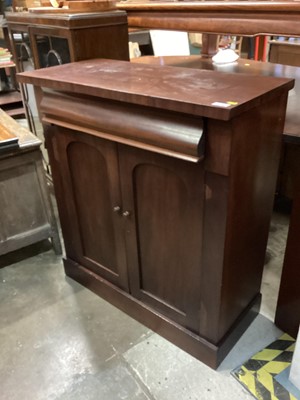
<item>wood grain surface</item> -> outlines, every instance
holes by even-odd
[[[118,9],[127,11],[129,26],[157,29],[181,30],[193,32],[246,35],[300,35],[300,2],[283,1],[220,1],[164,2],[155,1],[141,2],[131,0],[118,3]]]
[[[18,74],[19,81],[23,83],[31,83],[37,86],[47,85],[51,89],[62,89],[69,92],[88,95],[150,107],[167,109],[173,111],[206,117],[213,117],[218,119],[227,120],[276,96],[279,88],[288,90],[292,88],[294,84],[293,80],[284,78],[261,77],[256,75],[248,76],[246,80],[242,74],[226,74],[221,72],[217,73],[205,70],[198,70],[182,68],[174,68],[166,66],[162,69],[160,65],[140,65],[127,62],[97,59],[74,63]]]

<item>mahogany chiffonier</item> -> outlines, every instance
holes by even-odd
[[[288,90],[293,87],[293,80],[240,74],[226,74],[210,71],[136,64],[120,61],[98,59],[63,65],[19,74],[20,82],[34,84],[44,125],[66,250],[65,273],[210,366],[216,368],[259,311],[260,287],[277,174]]]

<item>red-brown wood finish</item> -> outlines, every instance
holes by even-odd
[[[296,339],[298,333],[300,320],[300,297],[299,293],[300,271],[300,251],[299,247],[300,229],[300,176],[299,171],[293,183],[294,195],[293,204],[287,241],[284,261],[280,286],[279,294],[276,311],[275,320],[276,325]]]
[[[283,140],[284,144],[282,158],[284,167],[279,172],[278,185],[277,189],[280,194],[284,194],[293,200],[293,208],[290,221],[290,227],[286,250],[283,272],[281,277],[280,290],[277,307],[275,321],[276,325],[296,338],[300,321],[299,306],[299,270],[298,241],[300,233],[299,220],[299,191],[300,191],[298,166],[299,162],[299,152],[300,122],[299,105],[300,69],[295,67],[290,66],[239,59],[237,63],[223,67],[213,64],[211,60],[196,56],[188,57],[144,57],[134,60],[135,63],[148,63],[187,67],[188,68],[221,70],[227,73],[247,73],[265,76],[283,76],[295,78],[295,87],[290,93],[288,100]],[[218,137],[219,151],[225,156],[218,156],[215,151],[217,159],[226,159],[229,155],[228,150],[229,146],[225,139],[226,135],[220,133]]]
[[[134,64],[119,61],[93,60],[19,74],[19,80],[41,88],[39,106],[46,127],[46,135],[62,227],[66,244],[65,269],[66,273],[212,367],[216,367],[256,315],[260,297],[260,286],[274,193],[288,90],[293,86],[292,80],[220,73],[210,71]]]
[[[83,136],[67,130],[61,130],[59,134],[59,140],[53,138],[53,146],[47,146],[52,153],[53,163],[58,163],[57,168],[65,171],[62,181],[63,196],[62,201],[66,202],[64,206],[64,214],[67,213],[67,223],[63,225],[64,235],[67,239],[65,245],[67,252],[72,259],[101,275],[106,279],[128,291],[128,282],[125,259],[124,246],[119,245],[122,228],[120,218],[118,218],[118,210],[114,210],[121,202],[118,177],[118,162],[116,152],[116,144],[89,136]],[[87,171],[93,171],[94,173],[89,174],[87,179]]]
[[[67,44],[67,50],[69,53],[69,62],[71,62],[100,57],[124,60],[129,60],[128,47],[128,29],[126,13],[121,11],[109,11],[100,13],[99,12],[72,14],[40,14],[24,12],[18,13],[7,13],[6,16],[11,38],[12,48],[17,65],[18,72],[22,71],[22,64],[19,60],[17,46],[17,42],[13,37],[13,33],[25,33],[29,35],[30,39],[29,46],[34,64],[35,68],[41,68],[41,53],[46,52],[45,47],[40,47],[41,39],[50,37],[50,40],[54,38],[65,39]],[[54,40],[51,45],[53,49],[59,53],[61,49],[56,47]]]
[[[269,54],[269,61],[273,63],[288,65],[293,66],[300,66],[300,48],[298,40],[297,41],[277,40],[271,40],[269,43],[270,47]]]
[[[219,34],[266,35],[300,35],[300,23],[299,19],[300,11],[300,2],[284,1],[226,1],[160,2],[151,1],[142,3],[126,1],[118,3],[118,8],[127,12],[129,26],[157,29],[186,30],[185,31]]]
[[[300,6],[299,2],[286,1],[193,1],[175,2],[171,1],[161,2],[159,1],[139,2],[127,0],[128,1],[118,3],[118,9],[127,11],[129,27],[176,30],[194,32],[199,32],[204,34],[201,52],[202,55],[209,56],[217,51],[217,47],[216,34],[229,34],[246,36],[267,35],[300,36]]]
[[[124,210],[129,212],[126,234],[126,242],[128,249],[128,263],[131,292],[133,296],[194,332],[199,333],[199,305],[201,293],[200,282],[201,261],[202,221],[204,198],[204,164],[187,163],[182,161],[129,147],[121,146],[120,153],[121,186],[123,197],[122,203]]]
[[[215,73],[211,71],[181,68],[163,67],[156,65],[140,65],[119,61],[97,59],[68,64],[50,68],[46,70],[30,71],[17,75],[20,83],[30,80],[34,85],[43,86],[46,82],[48,88],[66,92],[98,97],[109,100],[176,112],[190,115],[225,120],[229,120],[252,108],[261,104],[260,96],[264,96],[265,100],[272,99],[278,91],[280,86],[288,90],[292,88],[294,84],[291,79],[281,78],[275,78],[263,79],[259,76],[253,75],[246,77],[240,74]],[[168,140],[174,142],[177,136],[174,131]],[[212,105],[216,102],[226,106]],[[201,92],[201,96],[194,95]],[[233,104],[226,104],[229,100]]]
[[[283,126],[279,124],[275,143],[273,134],[269,129],[272,117],[286,105],[283,97],[276,105],[271,102],[263,108],[254,108],[245,115],[232,120],[231,126],[220,121],[208,120],[207,135],[206,156],[208,161],[206,165],[206,197],[204,222],[203,263],[202,278],[203,285],[201,289],[202,297],[200,318],[201,322],[200,330],[201,336],[212,339],[217,344],[238,315],[241,304],[237,305],[234,299],[239,298],[246,305],[257,295],[257,291],[260,285],[269,222],[272,211],[272,203],[268,200],[275,191],[275,182],[267,182],[268,168],[276,169],[279,162],[278,147],[281,141],[280,132]],[[253,128],[256,120],[261,120],[261,128]],[[245,135],[238,135],[242,130]],[[266,158],[265,152],[269,154]]]

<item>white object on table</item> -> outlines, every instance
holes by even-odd
[[[153,50],[155,56],[163,56],[190,55],[189,41],[187,32],[159,30],[150,30],[150,34]]]

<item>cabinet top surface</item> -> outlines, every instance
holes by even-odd
[[[137,64],[124,61],[104,60],[98,59],[84,61],[18,74],[20,82],[29,83],[46,88],[62,91],[92,96],[129,103],[218,119],[227,120],[276,96],[278,91],[283,90],[287,91],[293,87],[294,83],[293,79],[255,76],[243,74],[227,74],[218,72],[157,65]]]
[[[300,11],[300,5],[298,1],[289,1],[285,0],[281,1],[273,1],[268,0],[264,1],[261,0],[257,1],[250,1],[230,0],[225,2],[221,0],[211,1],[213,0],[202,1],[197,1],[193,0],[184,2],[171,0],[147,0],[149,1],[126,0],[117,3],[118,8],[128,10],[174,10],[211,11],[254,11],[274,12],[278,11],[291,12]]]
[[[221,71],[225,73],[244,74],[248,74],[261,76],[282,77],[295,79],[295,88],[289,92],[289,94],[284,130],[285,134],[296,138],[300,138],[300,116],[299,112],[300,90],[300,67],[257,61],[239,58],[236,63],[229,64],[224,66],[214,64],[210,58],[193,55],[191,56],[168,56],[158,57],[146,56],[134,59],[131,61],[136,63],[159,64],[189,68]]]
[[[51,26],[74,27],[80,27],[94,25],[100,25],[110,23],[127,23],[127,17],[125,11],[115,10],[117,11],[95,12],[90,12],[74,13],[70,14],[66,13],[41,13],[19,12],[10,12],[6,13],[6,17],[8,24],[13,23],[25,25]]]

